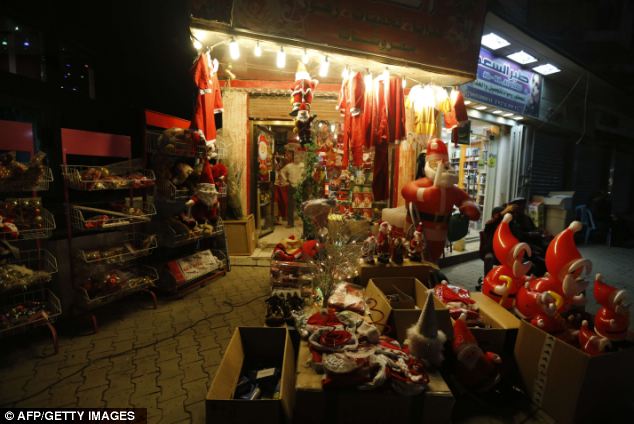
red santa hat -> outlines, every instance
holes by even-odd
[[[474,336],[467,326],[466,319],[466,314],[462,314],[459,319],[455,320],[453,325],[454,337],[452,344],[453,349],[458,361],[462,362],[469,357],[473,358],[474,354],[482,355],[483,353],[481,349],[480,349]]]
[[[626,301],[627,297],[627,292],[622,289],[618,289],[603,282],[602,274],[597,274],[595,278],[594,287],[594,297],[599,304],[607,308],[613,308],[617,304]]]
[[[438,138],[434,138],[428,142],[426,152],[426,160],[437,160],[448,161],[448,150],[446,144],[442,140]]]
[[[582,229],[583,225],[580,221],[573,221],[570,225],[556,236],[549,244],[546,254],[546,266],[549,273],[559,280],[562,281],[566,274],[570,271],[572,267],[577,268],[581,265],[589,264],[589,261],[583,259],[575,244],[574,238],[574,234]]]
[[[519,241],[512,233],[509,225],[512,220],[512,215],[508,213],[504,215],[502,220],[496,229],[493,240],[493,247],[495,255],[499,262],[508,266],[513,266],[513,264],[516,259],[522,261],[524,253],[527,253],[530,257],[532,252],[528,244],[519,242]]]
[[[422,222],[419,222],[416,226],[415,232],[416,231],[420,233],[424,232],[423,231],[423,226]]]

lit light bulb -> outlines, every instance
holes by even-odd
[[[283,47],[280,47],[280,49],[277,54],[277,59],[276,63],[278,68],[284,68],[286,65],[286,54],[284,51]]]
[[[383,73],[383,77],[385,80],[389,80],[390,75],[388,67],[386,67]]]
[[[307,50],[308,49],[304,49],[302,57],[302,61],[304,64],[308,64],[309,60],[309,54]]]
[[[328,56],[324,56],[324,57],[320,65],[319,74],[320,77],[325,77],[328,75],[329,67],[329,61]]]
[[[367,90],[370,86],[371,86],[373,79],[372,75],[368,69],[366,74],[364,77],[364,83]]]
[[[239,59],[240,55],[240,51],[238,43],[235,39],[236,38],[232,38],[230,44],[229,42],[229,47],[230,55],[231,59],[235,60]]]
[[[407,85],[407,82],[405,78],[403,78],[402,81],[402,88],[405,89]]]
[[[350,73],[349,70],[348,66],[345,66],[343,70],[342,71],[342,77],[343,79],[347,79],[348,78]]]
[[[258,42],[257,40],[254,50],[254,55],[257,57],[261,57],[262,55],[262,51],[259,40]]]
[[[202,48],[202,44],[199,40],[195,39],[193,39],[193,45],[196,50],[200,50]]]

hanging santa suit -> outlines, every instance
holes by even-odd
[[[213,70],[213,67],[209,52],[205,52],[200,54],[193,67],[193,74],[194,82],[198,89],[194,112],[194,116],[191,123],[191,128],[202,130],[207,143],[215,142],[216,136],[216,117],[220,118],[223,111],[223,107],[219,82],[216,74]]]
[[[458,90],[452,90],[449,99],[450,109],[444,113],[445,127],[450,129],[459,125],[459,123],[467,121],[468,119],[467,111],[462,93]]]
[[[340,92],[338,105],[337,107],[344,119],[343,136],[343,154],[342,167],[347,168],[349,164],[349,153],[352,152],[354,167],[361,167],[363,163],[363,146],[366,144],[364,126],[365,86],[363,77],[360,72],[355,72],[349,77],[343,80]]]

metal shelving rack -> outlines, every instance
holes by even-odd
[[[48,286],[58,270],[56,257],[48,251],[42,248],[42,240],[50,237],[56,226],[54,216],[48,211],[41,207],[41,201],[37,196],[37,192],[46,191],[53,180],[53,176],[50,167],[44,167],[40,176],[35,180],[27,180],[18,178],[0,181],[0,193],[10,193],[12,198],[5,197],[1,202],[11,202],[11,207],[18,205],[26,206],[28,201],[33,209],[39,209],[40,224],[28,223],[24,220],[14,219],[19,232],[17,236],[5,233],[2,238],[12,243],[13,249],[19,246],[18,255],[0,260],[1,266],[7,271],[19,273],[21,281],[13,282],[5,278],[0,283],[0,339],[16,334],[26,332],[38,327],[47,327],[51,335],[55,353],[58,353],[58,337],[54,323],[62,314],[61,301]],[[25,153],[32,157],[35,153],[32,124],[12,121],[0,121],[0,150]],[[25,305],[32,308],[29,315],[10,314]]]
[[[207,284],[213,280],[225,275],[231,265],[227,247],[227,240],[223,222],[220,216],[212,232],[188,231],[170,224],[170,218],[177,214],[186,212],[185,203],[194,193],[187,189],[177,188],[170,180],[165,178],[160,169],[154,169],[157,175],[157,192],[156,203],[158,212],[153,224],[159,237],[156,259],[161,261],[161,270],[156,288],[169,296],[180,297],[190,291]],[[173,164],[180,161],[193,164],[207,153],[204,147],[194,145],[170,141],[176,147],[167,149],[162,148],[161,135],[166,128],[189,128],[190,122],[186,120],[157,112],[147,110],[145,114],[146,120],[145,140],[150,168],[166,163]],[[196,252],[208,249],[220,262],[220,267],[211,272],[181,284],[177,283],[167,271],[168,262],[188,257]],[[226,189],[227,185],[223,184],[219,191],[219,197],[227,196]],[[217,158],[222,159],[223,150],[220,145]]]
[[[132,243],[147,235],[137,227],[151,223],[151,217],[157,213],[153,203],[155,187],[155,176],[151,170],[143,169],[143,161],[133,160],[130,136],[109,134],[62,128],[62,173],[64,180],[69,260],[74,289],[76,293],[75,313],[89,317],[94,331],[98,330],[97,320],[94,312],[97,308],[138,292],[145,292],[150,296],[155,309],[158,303],[155,294],[151,289],[159,278],[157,270],[149,266],[129,263],[149,254],[156,248],[156,238],[153,244],[141,249],[142,254],[121,254],[95,260],[91,260],[86,248],[73,247],[73,240],[86,234],[111,230],[126,230],[125,234],[115,231],[103,236],[110,239],[109,249],[117,245],[131,249]],[[87,177],[82,173],[89,169],[83,165],[68,165],[69,155],[87,160],[115,160],[128,159],[125,161],[103,166],[108,172],[104,175],[118,175],[117,184],[108,178]],[[99,196],[97,203],[76,202],[79,193],[83,199],[90,197],[89,192]],[[115,194],[115,201],[103,202],[106,192]],[[93,286],[93,279],[104,279],[97,290]],[[122,196],[122,190],[127,190],[127,194]]]

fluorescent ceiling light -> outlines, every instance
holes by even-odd
[[[476,105],[475,109],[480,110],[484,110],[488,107],[487,106],[481,105],[477,106]]]
[[[556,73],[561,71],[560,69],[553,65],[549,63],[541,65],[531,68],[535,71],[543,75],[548,75]]]
[[[496,50],[510,45],[510,42],[509,42],[503,38],[492,32],[491,33],[484,35],[481,40],[481,44],[493,50]]]
[[[495,114],[501,114],[504,112],[501,110],[496,110],[491,113]]]
[[[257,57],[261,57],[262,55],[262,49],[259,41],[256,41],[256,45],[254,49],[254,55]]]
[[[286,65],[286,54],[282,46],[280,49],[277,54],[276,60],[276,64],[278,68],[284,68]]]
[[[468,105],[472,103],[470,100],[465,100],[464,103],[466,105]]]
[[[514,61],[523,65],[526,64],[532,63],[538,61],[536,60],[538,59],[522,50],[506,56],[508,58]]]
[[[229,44],[229,48],[230,54],[231,59],[235,60],[239,59],[240,55],[240,51],[238,43],[235,39],[236,38],[232,38]]]
[[[523,116],[521,116],[517,115],[512,118],[515,120],[522,120],[523,118]]]
[[[513,115],[513,113],[507,113],[503,114],[503,117],[509,117]]]

